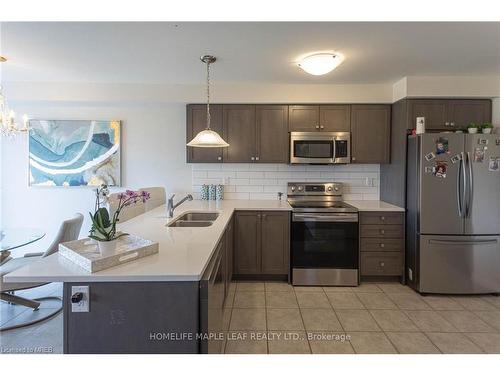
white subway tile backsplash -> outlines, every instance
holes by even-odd
[[[225,199],[277,199],[277,193],[282,192],[286,195],[287,182],[342,182],[344,186],[344,200],[379,200],[380,170],[380,165],[364,165],[360,164],[338,165],[300,165],[245,163],[215,163],[213,164],[192,164],[192,184],[193,192],[198,196],[202,184],[219,184],[225,181]]]
[[[246,200],[250,199],[250,194],[248,193],[225,193],[224,195],[224,199],[228,200],[241,199]]]
[[[263,192],[263,186],[259,185],[239,185],[237,186],[236,187],[236,192],[249,192],[247,193],[254,192]]]
[[[263,178],[267,172],[255,171],[237,171],[236,173],[236,177],[239,178]]]

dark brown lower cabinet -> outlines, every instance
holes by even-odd
[[[226,259],[226,287],[225,296],[227,296],[229,292],[233,276],[233,255],[234,233],[234,221],[232,217],[226,229],[225,233]]]
[[[290,219],[289,212],[269,211],[240,211],[235,213],[234,263],[234,273],[237,275],[288,275],[289,271],[289,256],[290,248],[289,244],[290,228]]]
[[[404,256],[405,252],[404,237],[404,213],[400,212],[360,212],[360,269],[361,277],[386,276],[397,276],[404,280]]]

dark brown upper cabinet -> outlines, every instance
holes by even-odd
[[[409,115],[407,129],[414,129],[416,126],[416,117],[425,117],[425,126],[426,130],[455,130],[465,128],[469,123],[473,122],[478,123],[491,122],[491,100],[487,99],[408,99],[409,107]]]
[[[351,105],[351,157],[352,163],[389,163],[390,159],[390,133],[391,105]]]
[[[416,99],[410,101],[410,106],[409,110],[410,114],[410,118],[408,128],[412,129],[416,128],[416,117],[425,117],[425,125],[426,129],[442,129],[446,127],[447,111],[447,101],[434,100]]]
[[[207,118],[206,105],[198,104],[191,104],[187,106],[187,119],[186,142],[187,143],[193,139],[200,131],[205,130],[207,123]],[[207,163],[222,162],[223,158],[223,148],[210,148],[190,147],[186,146],[187,158],[187,162],[194,163]],[[220,134],[223,132],[223,126],[222,105],[210,105],[211,123],[211,128]]]
[[[310,105],[289,105],[289,132],[300,131],[309,132],[316,131],[320,130],[319,118],[320,106]]]
[[[478,99],[474,100],[458,99],[456,100],[448,100],[448,117],[450,124],[450,126],[458,129],[466,127],[470,122],[479,123],[491,122],[492,118],[492,105],[491,100],[484,100]]]
[[[229,147],[224,148],[224,161],[237,163],[240,162],[251,162],[255,160],[256,128],[255,119],[256,121],[256,105],[223,105],[223,136],[226,142],[229,143]]]
[[[289,145],[288,128],[288,106],[284,105],[256,105],[256,134],[255,161],[267,163],[288,163],[288,149]]]
[[[305,131],[309,132],[320,131],[341,132],[346,131],[350,131],[350,105],[291,105],[289,108],[289,131]]]
[[[321,131],[336,132],[350,132],[350,105],[320,105],[320,119],[319,123]]]

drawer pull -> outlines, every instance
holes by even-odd
[[[380,246],[381,248],[385,248],[385,244],[384,243],[380,243]]]
[[[384,267],[385,266],[385,262],[381,262],[379,263],[381,267]]]
[[[385,216],[382,216],[379,218],[383,221],[385,221]]]
[[[380,234],[385,234],[385,230],[383,229],[381,229],[380,232]]]

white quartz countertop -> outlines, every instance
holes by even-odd
[[[174,218],[170,219],[166,218],[166,207],[162,206],[134,218],[120,225],[118,229],[122,231],[155,241],[159,243],[159,253],[95,273],[89,273],[82,268],[57,253],[27,265],[3,277],[6,282],[73,282],[150,281],[195,281],[200,280],[221,236],[222,236],[234,210],[279,210],[290,211],[291,208],[286,201],[262,200],[226,200],[218,202],[195,200],[183,204],[175,210]],[[210,227],[166,227],[167,224],[183,214],[192,211],[219,211],[219,216]]]
[[[360,211],[384,211],[401,212],[405,212],[405,209],[382,201],[376,200],[366,200],[362,201],[358,200],[354,201],[346,200],[345,203],[349,204],[355,207]]]
[[[177,208],[173,219],[167,219],[165,206],[159,207],[119,225],[119,230],[149,239],[159,243],[159,253],[95,273],[89,273],[74,263],[57,253],[27,265],[4,276],[5,282],[111,282],[140,281],[196,281],[200,280],[223,233],[232,215],[235,210],[275,210],[292,211],[287,201],[261,200],[226,200],[218,202],[195,200],[190,202],[186,202]],[[211,227],[167,227],[166,225],[183,214],[192,211],[219,211],[219,216]],[[405,211],[402,208],[380,201],[345,201],[361,211]]]

